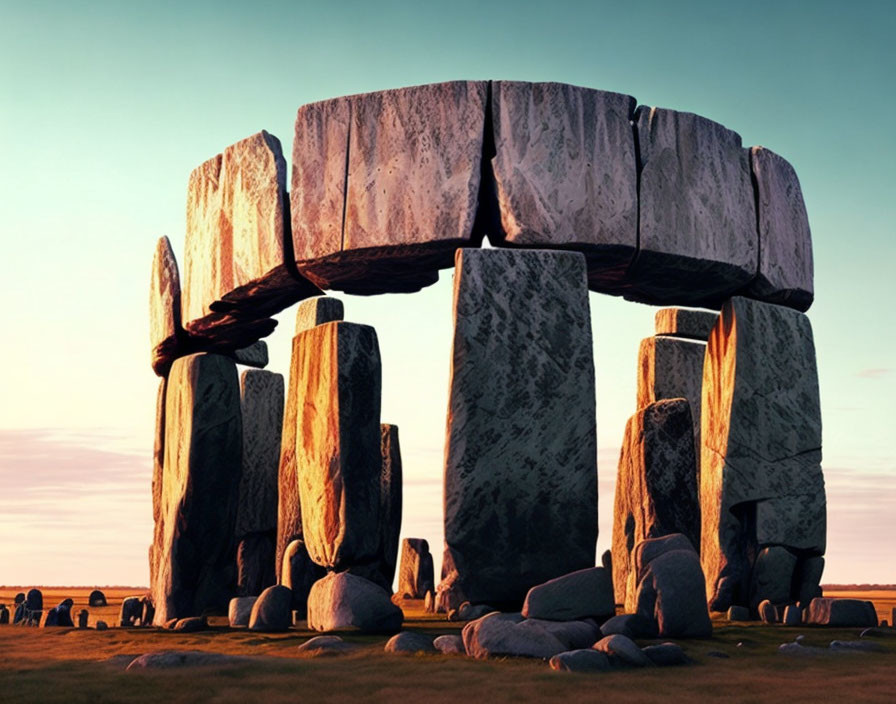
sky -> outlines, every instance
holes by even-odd
[[[557,81],[630,94],[642,104],[696,112],[739,132],[745,146],[761,144],[788,158],[799,174],[813,232],[816,302],[808,313],[814,329],[820,375],[828,510],[827,582],[896,583],[896,410],[896,318],[892,305],[896,259],[896,129],[895,51],[896,4],[888,2],[448,2],[27,2],[0,2],[0,364],[0,584],[147,584],[147,546],[151,540],[150,471],[157,380],[149,367],[148,284],[155,241],[167,234],[182,262],[187,177],[194,167],[261,128],[279,137],[289,155],[296,109],[306,103],[342,95],[455,79]],[[426,537],[439,563],[442,541],[441,484],[451,332],[451,271],[443,271],[439,283],[415,295],[344,296],[346,319],[376,326],[383,360],[383,419],[400,427],[405,476],[402,536]],[[614,479],[624,423],[634,409],[637,342],[653,332],[653,308],[591,293],[597,379],[600,551],[610,546]],[[269,342],[273,371],[287,372],[295,311],[289,309]]]

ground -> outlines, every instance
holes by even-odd
[[[404,656],[383,653],[384,636],[342,635],[364,646],[352,655],[329,658],[299,657],[295,647],[315,633],[297,629],[285,634],[260,634],[226,628],[226,618],[212,619],[213,630],[188,635],[154,629],[111,629],[106,632],[0,626],[0,702],[266,702],[334,702],[352,699],[377,702],[423,701],[456,703],[545,701],[668,702],[671,698],[695,702],[713,699],[735,702],[781,701],[796,702],[893,702],[896,689],[896,638],[881,640],[890,652],[795,659],[777,655],[777,646],[804,633],[806,644],[825,646],[833,639],[856,639],[860,629],[735,625],[719,620],[712,639],[679,641],[695,664],[683,667],[581,675],[552,672],[545,663],[521,659],[479,661],[463,657],[434,655]],[[124,668],[132,657],[149,651],[197,649],[225,653],[264,656],[247,665],[126,673]],[[423,613],[420,602],[405,602],[406,628],[436,634],[459,632],[461,626]],[[122,597],[142,594],[142,589],[103,589],[111,605],[91,610],[91,626],[99,618],[114,626]],[[48,608],[69,596],[75,600],[74,614],[85,606],[89,589],[46,588],[42,591]],[[873,599],[882,618],[889,620],[896,601],[896,591],[827,593]],[[16,593],[24,588],[0,588],[0,603],[11,604]],[[710,656],[713,651],[728,654],[727,659]]]

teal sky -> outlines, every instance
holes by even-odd
[[[829,522],[827,582],[895,582],[893,536],[896,525],[896,410],[896,318],[892,306],[896,261],[895,3],[889,2],[664,2],[526,2],[153,3],[0,2],[0,362],[0,583],[145,583],[150,524],[149,468],[156,380],[148,366],[147,290],[153,246],[165,234],[182,255],[186,182],[191,169],[235,141],[264,128],[278,136],[289,155],[295,111],[303,103],[351,93],[453,79],[551,80],[628,93],[641,103],[700,113],[787,157],[800,175],[814,237],[816,302],[809,312],[816,336],[822,395]],[[451,272],[443,272],[441,283],[415,296],[345,297],[347,318],[377,326],[384,359],[384,420],[400,425],[408,480],[403,534],[427,537],[437,553],[441,544],[440,485],[450,334]],[[602,549],[608,545],[616,459],[625,419],[634,411],[635,356],[639,339],[652,334],[652,308],[591,294],[598,386]],[[270,341],[273,370],[286,372],[293,321],[289,310]],[[30,546],[18,538],[29,529]]]

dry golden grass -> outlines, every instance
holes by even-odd
[[[464,703],[480,702],[561,701],[663,702],[672,700],[752,702],[768,701],[809,702],[893,702],[896,689],[896,639],[884,641],[891,651],[883,654],[835,655],[799,660],[777,655],[777,646],[803,633],[808,644],[826,646],[832,639],[855,639],[859,629],[791,628],[717,623],[714,639],[680,641],[695,662],[694,666],[585,675],[551,672],[543,662],[513,659],[478,661],[462,657],[434,655],[410,657],[383,653],[384,636],[343,635],[360,646],[359,650],[348,656],[314,659],[297,655],[296,646],[315,633],[297,629],[285,634],[261,634],[227,628],[224,618],[213,618],[213,630],[188,635],[156,629],[112,629],[108,631],[0,627],[0,702],[261,702],[414,701]],[[124,672],[125,663],[140,653],[177,649],[261,656],[251,664],[158,671]],[[423,614],[420,602],[406,602],[407,628],[437,634],[459,632],[460,626]],[[113,625],[122,598],[143,590],[105,589],[110,606],[90,612]],[[89,591],[43,589],[49,607],[70,595],[81,609]],[[1,589],[0,602],[9,604],[17,590]],[[725,652],[729,659],[712,658],[710,651]],[[896,599],[892,592],[883,598]]]

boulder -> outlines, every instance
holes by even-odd
[[[387,642],[384,648],[385,652],[414,654],[432,652],[437,652],[432,637],[419,633],[407,631],[403,631],[391,637]]]
[[[628,420],[619,461],[615,497],[612,548],[613,552],[613,587],[617,598],[628,606],[634,602],[634,595],[627,594],[633,547],[643,540],[676,533],[684,534],[694,545],[699,545],[700,516],[693,425],[689,403],[685,398],[654,402],[642,408]]]
[[[794,604],[791,604],[786,606],[783,617],[783,624],[786,626],[798,626],[802,624],[803,616],[802,609],[798,606]]]
[[[643,614],[636,613],[634,614],[620,614],[609,619],[601,625],[600,629],[602,636],[617,635],[624,635],[631,639],[642,638],[656,638],[658,634],[658,625],[656,620]]]
[[[634,116],[639,168],[639,220],[638,255],[629,273],[631,290],[625,294],[628,299],[649,303],[675,302],[680,305],[712,306],[720,303],[749,284],[756,274],[759,251],[754,197],[748,153],[743,149],[740,136],[722,125],[695,114],[640,106]]]
[[[774,604],[787,603],[791,598],[792,584],[798,557],[784,547],[775,545],[763,548],[758,552],[753,565],[751,591],[751,607],[754,607],[765,599]]]
[[[172,630],[185,633],[199,632],[208,629],[209,625],[206,617],[202,616],[192,617],[177,619]]]
[[[718,319],[718,313],[713,311],[687,309],[674,307],[659,309],[655,315],[655,335],[670,336],[695,340],[706,343],[713,328]]]
[[[671,666],[688,664],[690,661],[682,648],[678,645],[674,643],[663,643],[646,647],[641,650],[651,661],[654,665],[661,666]]]
[[[550,658],[549,665],[552,670],[571,672],[595,672],[606,671],[612,668],[608,655],[603,652],[592,649],[580,649],[557,654]]]
[[[241,418],[238,380],[234,362],[220,355],[196,354],[175,360],[168,378],[165,414],[165,451],[160,513],[162,532],[155,537],[156,572],[152,590],[155,613],[154,624],[161,625],[170,619],[201,613],[209,609],[224,611],[234,590],[236,574],[234,533],[241,468]]]
[[[123,598],[120,609],[119,620],[119,627],[131,627],[139,625],[142,621],[142,613],[143,609],[140,597],[134,596]],[[162,625],[161,623],[156,625]]]
[[[811,306],[814,297],[812,241],[807,215],[800,184],[794,169],[784,158],[763,147],[751,147],[750,154],[752,173],[755,185],[759,240],[759,266],[757,274],[747,289],[748,295],[767,302],[785,305],[804,312]]]
[[[491,161],[500,220],[501,245],[550,249],[573,249],[586,255],[589,284],[597,290],[619,290],[624,282],[626,271],[637,250],[637,170],[634,138],[630,122],[637,102],[632,96],[557,83],[532,83],[512,81],[493,81],[492,86],[491,116],[494,129],[495,155]]]
[[[591,617],[602,621],[615,613],[615,604],[611,574],[604,567],[593,567],[574,572],[548,581],[529,590],[526,596],[521,613],[524,617],[562,621],[573,620]]]
[[[310,558],[302,540],[294,540],[288,546],[283,558],[283,565],[281,573],[281,584],[292,590],[292,607],[301,618],[305,618],[307,611],[307,599],[313,584],[326,575],[326,570],[313,562]]]
[[[108,630],[108,626],[106,622],[102,620],[98,620],[96,623],[95,627],[97,631],[103,631]]]
[[[776,607],[767,599],[758,604],[757,611],[760,619],[763,623],[770,624],[776,623],[778,621]]]
[[[346,572],[329,574],[313,584],[308,599],[308,628],[323,631],[349,628],[372,633],[386,633],[399,631],[403,620],[403,612],[391,602],[388,592],[374,583]]]
[[[821,625],[843,627],[869,627],[878,625],[877,615],[873,602],[857,599],[817,597],[810,602],[806,618],[806,623]]]
[[[259,340],[248,346],[234,350],[232,354],[234,360],[237,364],[262,369],[267,366],[269,359],[267,344],[263,341]]]
[[[479,199],[488,83],[455,81],[339,98],[300,107],[296,118],[291,197],[293,247],[299,271],[322,287],[366,294],[415,291],[438,280],[437,269],[449,267],[456,248],[472,241]]]
[[[344,322],[330,322],[297,334],[294,350],[297,375],[296,396],[296,460],[304,543],[314,563],[339,571],[355,565],[378,562],[381,549],[380,531],[382,460],[380,418],[381,364],[376,333],[372,327]]]
[[[473,605],[468,602],[463,602],[457,609],[452,612],[456,614],[456,618],[451,618],[451,614],[449,614],[449,620],[468,621],[476,619],[497,610],[485,604]]]
[[[331,296],[318,296],[304,300],[298,304],[296,312],[295,335],[303,331],[328,322],[344,320],[344,306],[342,300]]]
[[[181,353],[185,335],[181,325],[181,286],[177,262],[169,238],[162,236],[157,242],[153,258],[149,302],[149,320],[151,364],[153,370],[157,375],[165,377],[172,363]]]
[[[153,624],[155,613],[155,606],[150,593],[141,597],[141,611],[140,624],[143,626],[149,626]]]
[[[281,585],[275,585],[264,590],[252,606],[249,622],[249,629],[261,631],[287,631],[291,624],[292,604],[293,597],[290,589]]]
[[[433,647],[439,652],[446,655],[453,654],[466,655],[462,636],[458,635],[442,635],[437,637],[433,641]]]
[[[530,587],[594,564],[597,523],[596,440],[593,354],[584,256],[573,252],[462,249],[456,259],[454,302],[454,334],[445,458],[445,538],[463,602],[520,606]],[[562,481],[558,480],[557,467],[563,467]]]
[[[495,612],[474,621],[467,623],[462,632],[462,637],[467,655],[479,659],[498,656],[532,657],[546,659],[569,649],[554,635],[539,627],[519,628],[524,621],[521,615]]]
[[[90,592],[88,599],[88,606],[93,607],[103,607],[107,606],[107,601],[105,596],[103,592],[99,590],[94,590]]]
[[[811,326],[806,316],[789,308],[736,297],[725,304],[708,343],[703,380],[703,441],[701,465],[701,558],[707,581],[707,596],[713,611],[723,611],[733,604],[749,605],[754,553],[769,545],[786,547],[808,557],[822,554],[825,548],[826,504],[821,465],[821,420],[816,360]]]
[[[415,538],[407,538],[402,541],[400,566],[398,578],[398,588],[397,593],[404,598],[419,598],[424,597],[426,593],[434,589],[434,583],[433,560],[429,550],[428,540]]]
[[[254,596],[236,597],[231,599],[228,608],[228,618],[230,627],[248,627],[252,610],[258,597]]]
[[[631,639],[623,635],[617,634],[602,638],[592,646],[594,650],[604,653],[611,657],[611,662],[616,661],[624,665],[639,667],[650,666],[654,663]]]
[[[26,608],[32,611],[39,611],[43,610],[43,597],[42,593],[39,589],[33,588],[28,591],[24,601]]]
[[[137,671],[151,669],[168,669],[184,667],[206,667],[211,666],[215,667],[251,664],[255,660],[250,657],[229,655],[225,654],[201,651],[163,651],[144,654],[136,658],[127,666],[126,671]]]
[[[337,636],[327,635],[321,635],[309,639],[298,646],[297,652],[301,654],[316,657],[327,655],[336,655],[343,654],[355,649],[356,646],[346,642],[341,638]]]

